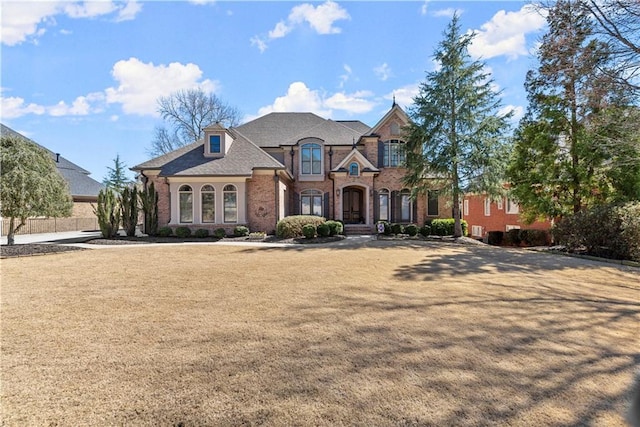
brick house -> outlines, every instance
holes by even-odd
[[[370,127],[359,121],[337,121],[325,119],[311,113],[271,113],[234,128],[225,128],[217,124],[205,128],[203,139],[133,167],[146,186],[152,181],[159,195],[159,225],[214,229],[222,227],[230,231],[237,225],[247,225],[251,231],[273,232],[278,221],[288,215],[309,214],[343,221],[347,232],[373,232],[377,221],[423,224],[426,219],[450,216],[450,210],[435,190],[412,201],[409,190],[401,183],[406,170],[401,166],[404,159],[401,131],[410,119],[396,103],[375,126]]]
[[[485,195],[466,194],[463,200],[463,205],[462,209],[463,217],[467,222],[469,235],[474,238],[484,238],[489,231],[501,231],[505,232],[514,229],[533,229],[550,230],[551,226],[550,221],[536,221],[531,224],[525,224],[520,217],[520,209],[517,202],[507,197],[504,198],[492,199]]]

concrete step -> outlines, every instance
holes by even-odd
[[[368,235],[373,234],[373,227],[366,225],[357,224],[353,225],[347,224],[344,227],[344,231],[345,235]]]

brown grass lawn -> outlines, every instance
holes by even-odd
[[[2,260],[1,339],[1,425],[431,425],[622,426],[632,378],[640,365],[640,271],[634,268],[525,251],[420,242],[377,242],[358,247],[262,248],[196,245],[115,248]]]

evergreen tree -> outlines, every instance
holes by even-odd
[[[125,163],[120,160],[119,153],[114,160],[113,158],[114,166],[110,168],[109,166],[107,176],[103,180],[103,184],[108,188],[113,190],[119,194],[122,192],[123,188],[128,186],[132,184],[132,180],[128,177],[126,171],[127,167]]]
[[[27,218],[41,216],[51,217],[70,216],[72,208],[72,201],[67,184],[58,171],[53,160],[47,151],[31,142],[19,137],[2,135],[1,139],[0,162],[0,202],[2,217],[9,218],[9,229],[7,233],[8,245],[13,245],[15,233],[26,224]]]
[[[438,70],[428,73],[409,111],[411,122],[407,128],[406,155],[407,174],[404,182],[413,188],[413,194],[424,193],[434,182],[428,178],[435,176],[443,179],[446,184],[444,190],[452,196],[455,222],[454,236],[462,236],[460,217],[460,200],[465,192],[473,191],[497,194],[502,188],[504,153],[509,114],[499,115],[500,103],[499,94],[493,90],[492,81],[482,62],[472,60],[467,49],[473,38],[473,34],[461,34],[459,18],[455,15],[443,35],[444,39],[440,42],[434,54],[434,58],[440,66]]]
[[[593,36],[591,15],[582,0],[557,0],[550,9],[547,18],[549,30],[543,37],[538,53],[539,68],[528,71],[525,84],[529,103],[527,112],[515,134],[515,147],[508,173],[514,196],[519,200],[526,220],[532,220],[539,216],[559,217],[578,212],[585,206],[606,201],[616,189],[611,180],[620,169],[608,170],[606,165],[614,166],[610,161],[628,148],[629,139],[619,140],[612,144],[604,144],[602,138],[607,133],[619,130],[621,134],[629,134],[619,126],[624,126],[624,120],[611,120],[611,112],[629,104],[628,93],[612,75],[608,46]]]

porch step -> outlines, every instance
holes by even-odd
[[[371,226],[358,224],[355,225],[351,224],[344,224],[344,231],[345,235],[368,235],[373,234],[373,229]]]

